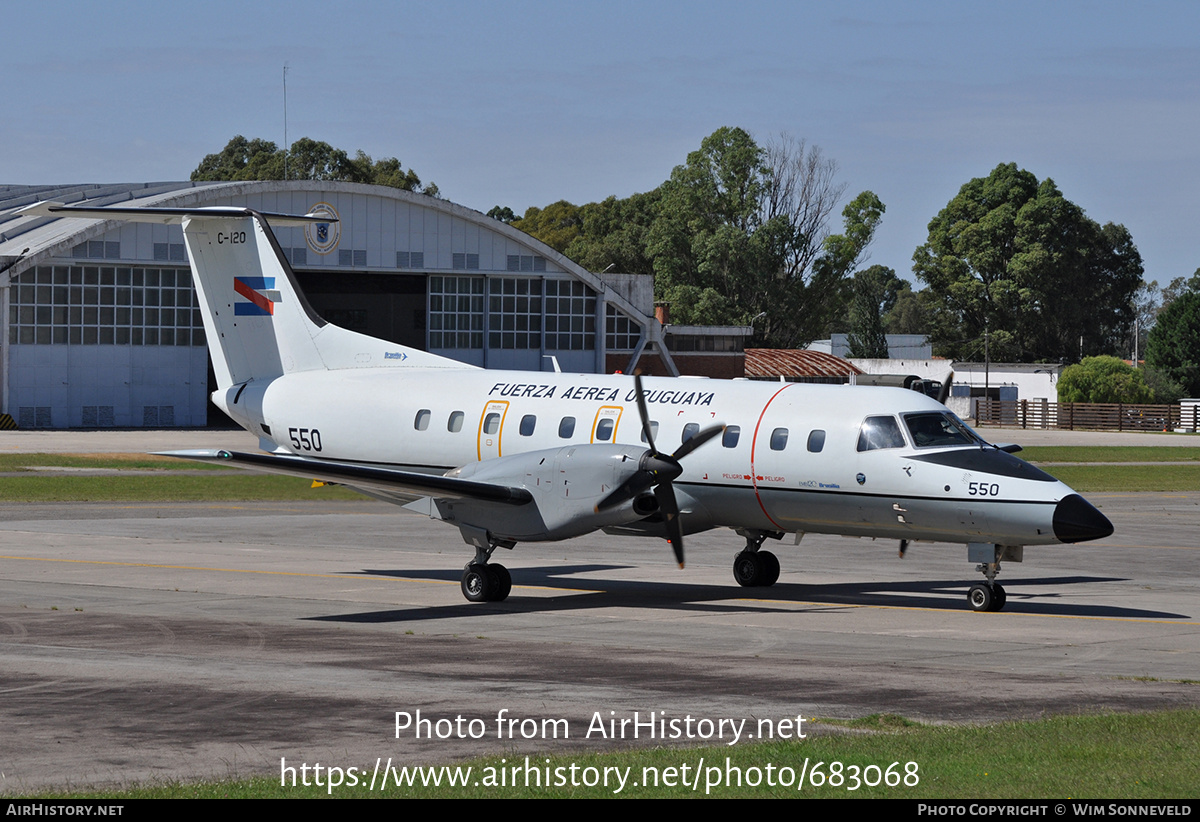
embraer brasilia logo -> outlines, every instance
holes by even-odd
[[[267,316],[274,314],[274,302],[264,291],[274,288],[275,278],[271,277],[235,277],[234,282],[234,288],[237,293],[250,302],[236,302],[234,306],[234,315]]]

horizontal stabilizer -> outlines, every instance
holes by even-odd
[[[527,489],[483,482],[400,470],[394,468],[324,460],[291,455],[249,453],[220,450],[188,450],[158,453],[164,456],[225,464],[261,471],[342,484],[375,492],[410,494],[440,498],[464,498],[518,505],[529,503],[533,498]]]
[[[198,208],[146,207],[92,207],[70,206],[54,201],[44,201],[19,209],[15,213],[21,216],[44,216],[66,218],[117,219],[124,221],[163,224],[181,224],[185,218],[216,218],[239,219],[255,216],[263,217],[271,224],[277,226],[301,226],[313,223],[330,223],[338,221],[327,214],[312,214],[302,215],[256,212],[251,209],[238,207],[202,207]]]

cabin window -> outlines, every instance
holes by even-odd
[[[657,440],[659,425],[657,421],[650,421],[649,425],[651,437]],[[643,443],[647,443],[646,432],[643,427],[640,438]]]
[[[824,430],[817,429],[810,432],[807,443],[807,451],[814,453],[818,453],[822,451],[825,443],[826,433]]]
[[[898,423],[893,416],[874,416],[866,418],[860,427],[860,435],[857,446],[859,452],[874,450],[904,447],[905,442]]]
[[[422,431],[427,430],[431,415],[431,411],[427,409],[422,409],[417,412],[414,422],[414,426],[415,430]]]
[[[915,447],[975,445],[980,442],[976,435],[954,415],[943,412],[931,412],[904,415],[904,420]]]
[[[785,428],[777,428],[772,431],[770,442],[770,449],[776,451],[781,451],[785,449],[788,441],[789,429]]]
[[[698,423],[688,423],[684,428],[682,433],[681,442],[685,443],[694,437],[699,433],[700,427]]]
[[[490,413],[485,418],[483,426],[484,433],[488,435],[494,435],[499,431],[501,416],[499,413]]]
[[[534,432],[536,424],[536,415],[524,415],[521,421],[519,432],[521,436],[527,437],[532,435]]]
[[[460,411],[455,411],[449,416],[447,424],[447,430],[452,433],[456,433],[462,430],[464,419],[464,412]]]
[[[600,420],[596,427],[596,441],[609,441],[613,435],[614,425],[614,420],[610,418],[605,418]]]
[[[572,437],[575,429],[576,421],[575,417],[571,416],[566,416],[561,419],[559,427],[559,438],[568,439]]]
[[[722,437],[722,445],[726,448],[733,448],[737,446],[740,435],[740,426],[727,426]]]

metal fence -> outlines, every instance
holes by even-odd
[[[1190,404],[1186,407],[1179,405],[1103,403],[1054,403],[1038,400],[1001,401],[988,398],[978,398],[975,407],[977,424],[984,426],[1036,429],[1148,431],[1200,430],[1200,405]]]

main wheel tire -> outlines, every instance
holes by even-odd
[[[994,597],[992,589],[988,586],[984,584],[976,584],[971,587],[968,594],[968,599],[971,609],[977,612],[985,612],[993,609]]]
[[[491,574],[487,565],[472,563],[464,570],[461,581],[461,589],[464,596],[469,602],[484,602],[490,599],[496,587]]]
[[[499,602],[505,600],[510,594],[512,586],[512,578],[507,568],[502,565],[493,563],[486,566],[492,575],[493,591],[489,601]]]
[[[991,610],[997,612],[1003,609],[1006,603],[1006,593],[1004,588],[998,583],[994,583],[992,586],[993,602]]]
[[[758,554],[746,551],[742,551],[735,556],[733,567],[734,578],[742,587],[753,587],[759,585],[763,567]]]
[[[768,587],[773,585],[777,582],[781,570],[779,560],[772,552],[761,550],[757,552],[761,566],[761,570],[758,586]]]

